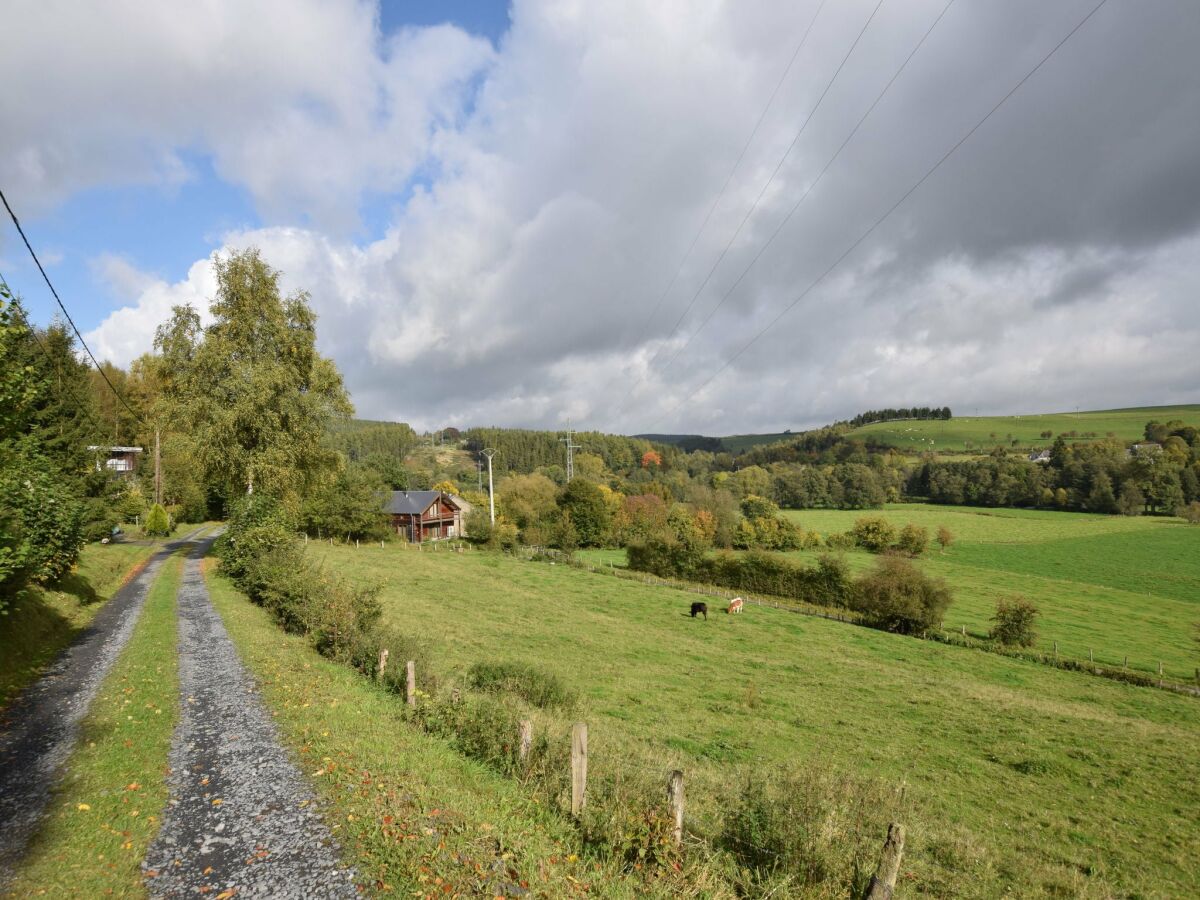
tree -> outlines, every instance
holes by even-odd
[[[885,518],[878,516],[868,516],[857,519],[849,532],[858,544],[870,552],[879,553],[891,546],[896,538],[896,530],[894,525]]]
[[[864,616],[865,621],[872,626],[899,633],[912,634],[940,626],[953,597],[943,581],[927,577],[909,561],[897,556],[885,556],[879,559],[874,570],[858,580],[853,604]]]
[[[1136,483],[1129,479],[1122,486],[1119,499],[1117,502],[1118,510],[1123,516],[1138,516],[1143,512],[1145,504],[1144,495]]]
[[[218,288],[212,303],[213,323],[201,331],[198,314],[189,307],[175,307],[173,318],[158,329],[155,345],[162,357],[164,398],[170,418],[194,436],[197,462],[207,483],[220,488],[229,497],[262,489],[292,500],[336,465],[336,454],[322,442],[329,422],[353,412],[335,364],[315,352],[315,316],[303,290],[281,298],[279,276],[254,248],[213,260]]]
[[[1200,525],[1200,501],[1192,501],[1191,503],[1180,506],[1176,512],[1176,515],[1193,525]]]
[[[143,529],[144,534],[152,536],[168,536],[171,530],[168,516],[164,508],[156,502],[151,507],[147,515]]]
[[[1112,479],[1105,473],[1101,472],[1095,478],[1087,500],[1087,507],[1090,511],[1102,513],[1112,513],[1117,511],[1117,501],[1113,491]]]
[[[662,456],[656,450],[648,450],[642,455],[640,464],[642,468],[660,468],[662,465]]]
[[[1035,621],[1039,613],[1037,607],[1025,597],[1015,596],[999,600],[992,620],[995,624],[989,633],[990,637],[1002,644],[1010,646],[1028,647],[1034,644],[1036,637]]]
[[[896,542],[896,547],[902,552],[912,557],[917,557],[923,554],[928,547],[929,537],[927,528],[912,523],[908,523],[902,527]]]
[[[944,525],[937,528],[936,539],[943,552],[951,546],[954,540],[954,534]]]
[[[558,506],[564,511],[568,512],[578,538],[579,546],[585,547],[600,546],[606,542],[610,533],[611,519],[609,508],[598,486],[584,479],[575,479],[568,483],[558,498]]]

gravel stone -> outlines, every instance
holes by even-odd
[[[178,598],[181,705],[181,719],[173,739],[168,782],[171,796],[160,833],[148,850],[143,869],[151,897],[191,897],[233,890],[237,898],[338,898],[358,896],[353,870],[341,865],[333,838],[318,814],[316,797],[284,750],[254,682],[241,663],[219,615],[213,607],[199,567],[202,551],[189,558]]]
[[[65,762],[78,739],[79,728],[101,684],[130,637],[149,590],[164,559],[198,534],[199,528],[182,539],[168,544],[150,558],[142,572],[108,601],[78,638],[59,656],[43,677],[26,689],[0,717],[0,894],[8,883],[42,817]]]

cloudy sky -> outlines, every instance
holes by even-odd
[[[290,288],[306,288],[319,315],[319,346],[341,366],[360,416],[408,421],[420,428],[476,424],[642,431],[729,433],[803,428],[878,406],[948,404],[960,412],[1015,413],[1200,401],[1200,8],[1191,0],[1109,0],[874,230],[867,231],[1089,14],[1098,0],[728,0],[433,2],[218,0],[183,4],[9,0],[0,14],[8,39],[0,68],[0,183],[95,352],[122,365],[149,348],[155,326],[180,302],[207,308],[212,254],[257,245]],[[52,301],[8,223],[0,228],[0,269],[42,323],[53,317]]]

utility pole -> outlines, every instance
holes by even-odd
[[[160,439],[160,429],[156,426],[155,433],[154,483],[154,502],[161,505],[162,499],[161,464]]]
[[[493,481],[492,458],[497,451],[491,448],[485,448],[482,452],[486,457],[488,462],[489,482],[489,503],[490,521],[493,526],[495,522],[494,499]]]
[[[573,436],[576,432],[570,425],[570,420],[568,420],[566,432],[566,437],[560,438],[560,442],[565,442],[567,454],[566,477],[567,482],[571,481],[573,477],[573,451],[582,448],[573,442]]]

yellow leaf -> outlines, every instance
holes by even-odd
[[[221,798],[216,798],[212,800],[212,805],[215,806],[220,806],[223,802]]]
[[[89,811],[91,808],[89,804],[85,803],[78,803],[76,808],[80,811]]]

